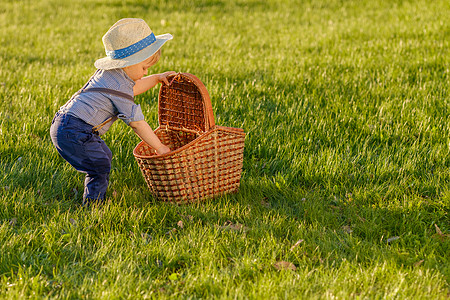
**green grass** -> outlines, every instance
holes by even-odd
[[[448,299],[450,295],[450,150],[449,84],[450,48],[449,1],[426,1],[273,1],[184,1],[84,1],[76,0],[0,1],[0,298],[137,299],[143,298],[304,299]],[[217,125],[243,128],[247,132],[240,193],[181,207],[153,200],[131,152],[139,140],[125,124],[118,121],[104,137],[114,155],[107,205],[89,210],[80,207],[84,178],[59,157],[47,133],[54,114],[94,71],[93,61],[105,55],[100,38],[117,19],[136,16],[145,19],[156,34],[171,32],[175,38],[164,46],[162,59],[151,72],[172,70],[193,73],[204,82],[211,96]],[[157,88],[137,97],[151,126],[157,127]],[[274,265],[282,260],[291,263],[296,270],[278,270]]]

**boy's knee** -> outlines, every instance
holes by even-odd
[[[102,176],[103,177],[108,176],[111,170],[111,161],[112,160],[104,158],[106,159],[99,160],[94,162],[95,169],[96,173]]]
[[[92,166],[90,167],[91,171],[88,171],[88,173],[94,175],[109,174],[111,169],[111,159],[108,157],[101,157],[103,158],[91,159],[87,160],[83,162],[84,165],[88,165]]]
[[[102,148],[106,155],[109,159],[111,162],[112,158],[112,153],[108,146],[104,143],[102,144]]]

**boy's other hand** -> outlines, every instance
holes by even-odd
[[[164,145],[163,145],[157,149],[156,150],[157,154],[160,155],[167,153],[171,151],[170,148]]]

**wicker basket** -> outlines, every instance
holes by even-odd
[[[136,147],[133,152],[148,186],[156,198],[165,201],[180,203],[195,202],[227,193],[236,192],[239,187],[243,162],[244,141],[245,135],[243,129],[219,126],[215,125],[212,107],[208,92],[203,84],[197,77],[188,73],[180,73],[169,77],[169,85],[162,85],[159,94],[159,126],[154,133],[159,137],[163,144],[167,145],[172,151],[163,155],[156,155],[156,151],[144,142],[140,142]]]

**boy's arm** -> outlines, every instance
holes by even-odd
[[[133,90],[134,95],[138,95],[148,90],[153,87],[159,83],[163,82],[167,84],[168,85],[169,83],[167,77],[173,74],[177,74],[175,73],[177,72],[171,71],[163,73],[150,75],[136,81]]]
[[[129,124],[140,138],[149,145],[156,150],[157,154],[160,155],[170,152],[170,148],[161,143],[159,139],[145,120],[140,120],[142,121],[134,121],[129,123]]]

